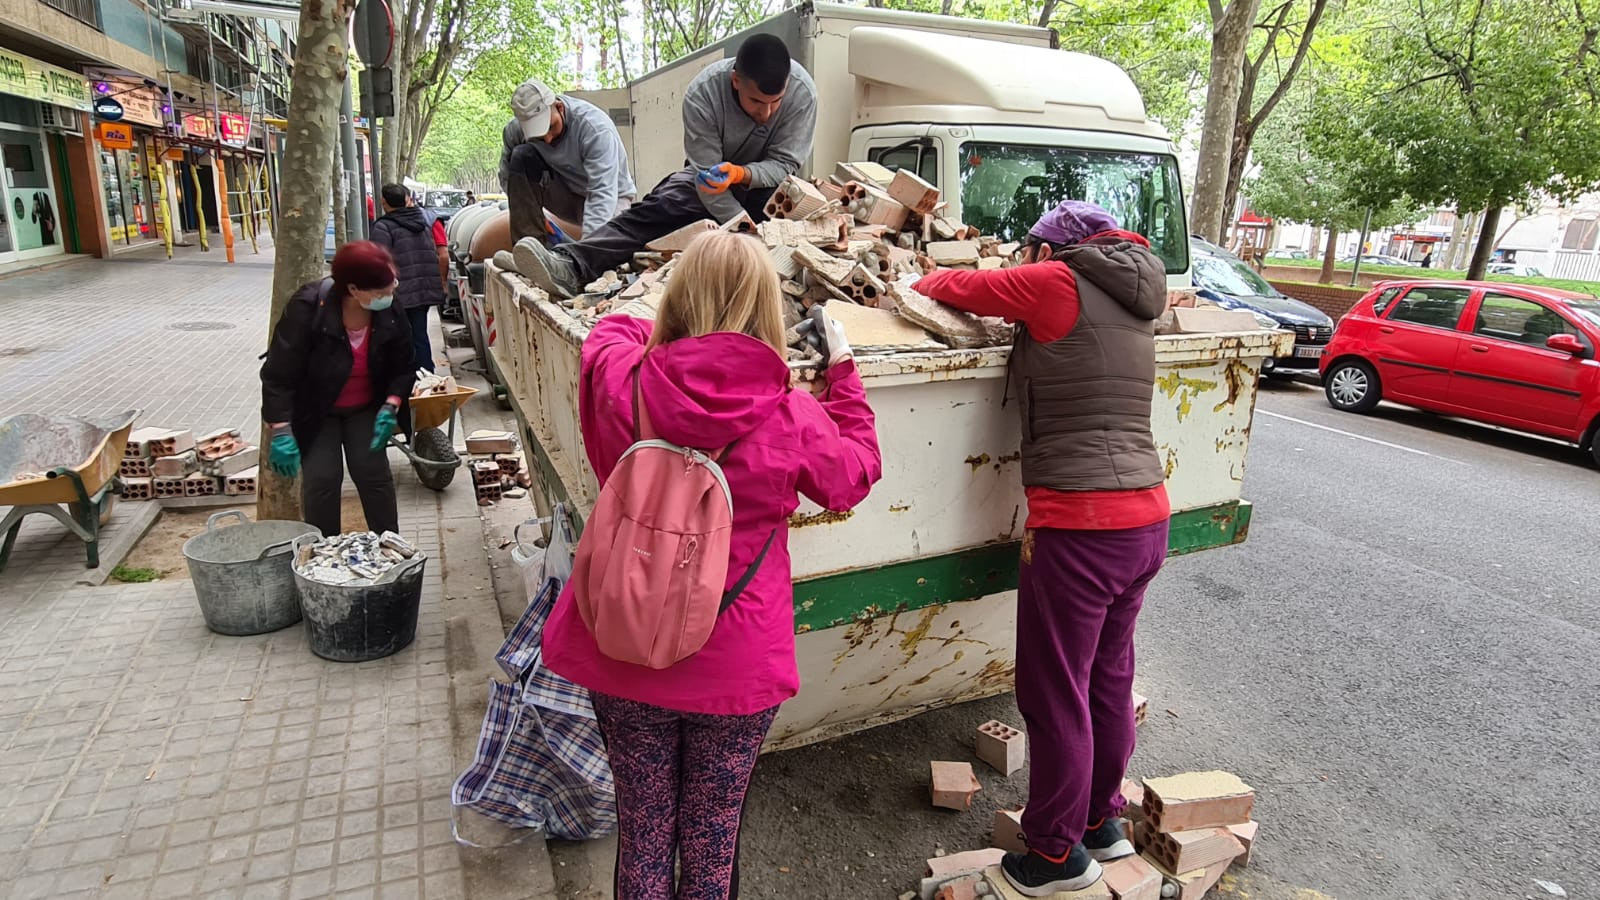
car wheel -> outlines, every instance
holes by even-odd
[[[1335,408],[1347,412],[1364,413],[1369,412],[1377,406],[1381,398],[1378,376],[1371,366],[1360,360],[1342,360],[1330,368],[1324,379],[1325,393],[1330,404]]]

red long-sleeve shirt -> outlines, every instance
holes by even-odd
[[[998,316],[1027,325],[1031,338],[1048,344],[1069,335],[1079,316],[1079,298],[1075,275],[1065,263],[1048,261],[995,270],[937,270],[916,282],[916,291],[936,300],[979,315]],[[1149,488],[1123,491],[1065,491],[1031,486],[1026,488],[1029,512],[1025,527],[1088,530],[1114,530],[1149,526],[1169,517],[1172,509],[1163,483]],[[1118,237],[1144,239],[1126,232],[1115,232]]]

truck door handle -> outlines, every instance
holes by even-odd
[[[1480,344],[1472,344],[1468,346],[1474,352],[1485,353],[1489,352],[1490,347]]]
[[[1380,326],[1380,332],[1386,334],[1391,334],[1395,332],[1394,328],[1390,326]]]

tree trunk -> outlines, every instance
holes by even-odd
[[[1321,268],[1318,279],[1319,283],[1332,284],[1334,276],[1338,234],[1338,230],[1330,223],[1327,229],[1326,244]]]
[[[355,0],[302,0],[288,112],[288,133],[279,164],[280,213],[276,233],[276,249],[269,321],[275,326],[295,291],[324,274],[323,239],[329,214],[330,193],[327,187],[338,137],[338,113],[344,82],[348,75],[347,25]],[[282,478],[263,465],[260,471],[257,519],[299,519],[301,514],[295,480]]]
[[[1498,239],[1497,230],[1502,211],[1500,207],[1494,206],[1484,212],[1481,222],[1481,232],[1465,277],[1470,280],[1482,280],[1493,249]]]
[[[340,152],[336,152],[332,155],[333,165],[331,180],[332,212],[335,248],[342,248],[349,240],[349,233],[345,195],[345,176]]]
[[[1223,235],[1224,200],[1227,188],[1228,159],[1233,145],[1244,59],[1260,0],[1233,0],[1223,8],[1221,0],[1211,0],[1213,20],[1212,51],[1198,166],[1191,205],[1190,232],[1219,243]]]
[[[952,12],[954,0],[942,0],[941,15],[950,16]]]
[[[1454,270],[1463,270],[1467,267],[1470,257],[1470,251],[1478,231],[1478,226],[1481,216],[1480,212],[1473,212],[1467,215],[1461,242],[1452,250],[1450,268]]]
[[[1467,217],[1458,210],[1453,217],[1453,223],[1448,245],[1442,259],[1435,261],[1438,267],[1448,269],[1454,269],[1454,259],[1458,255],[1462,240]]]

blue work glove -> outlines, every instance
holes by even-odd
[[[301,465],[301,453],[295,438],[291,433],[283,432],[274,435],[270,441],[268,465],[273,472],[285,478],[293,478],[298,475]]]
[[[708,193],[719,194],[726,192],[730,187],[747,183],[750,177],[748,171],[745,167],[727,162],[723,162],[698,172],[696,176],[697,185]]]
[[[391,404],[386,403],[380,409],[375,418],[372,441],[370,447],[371,452],[378,452],[383,449],[398,428],[397,408]]]

